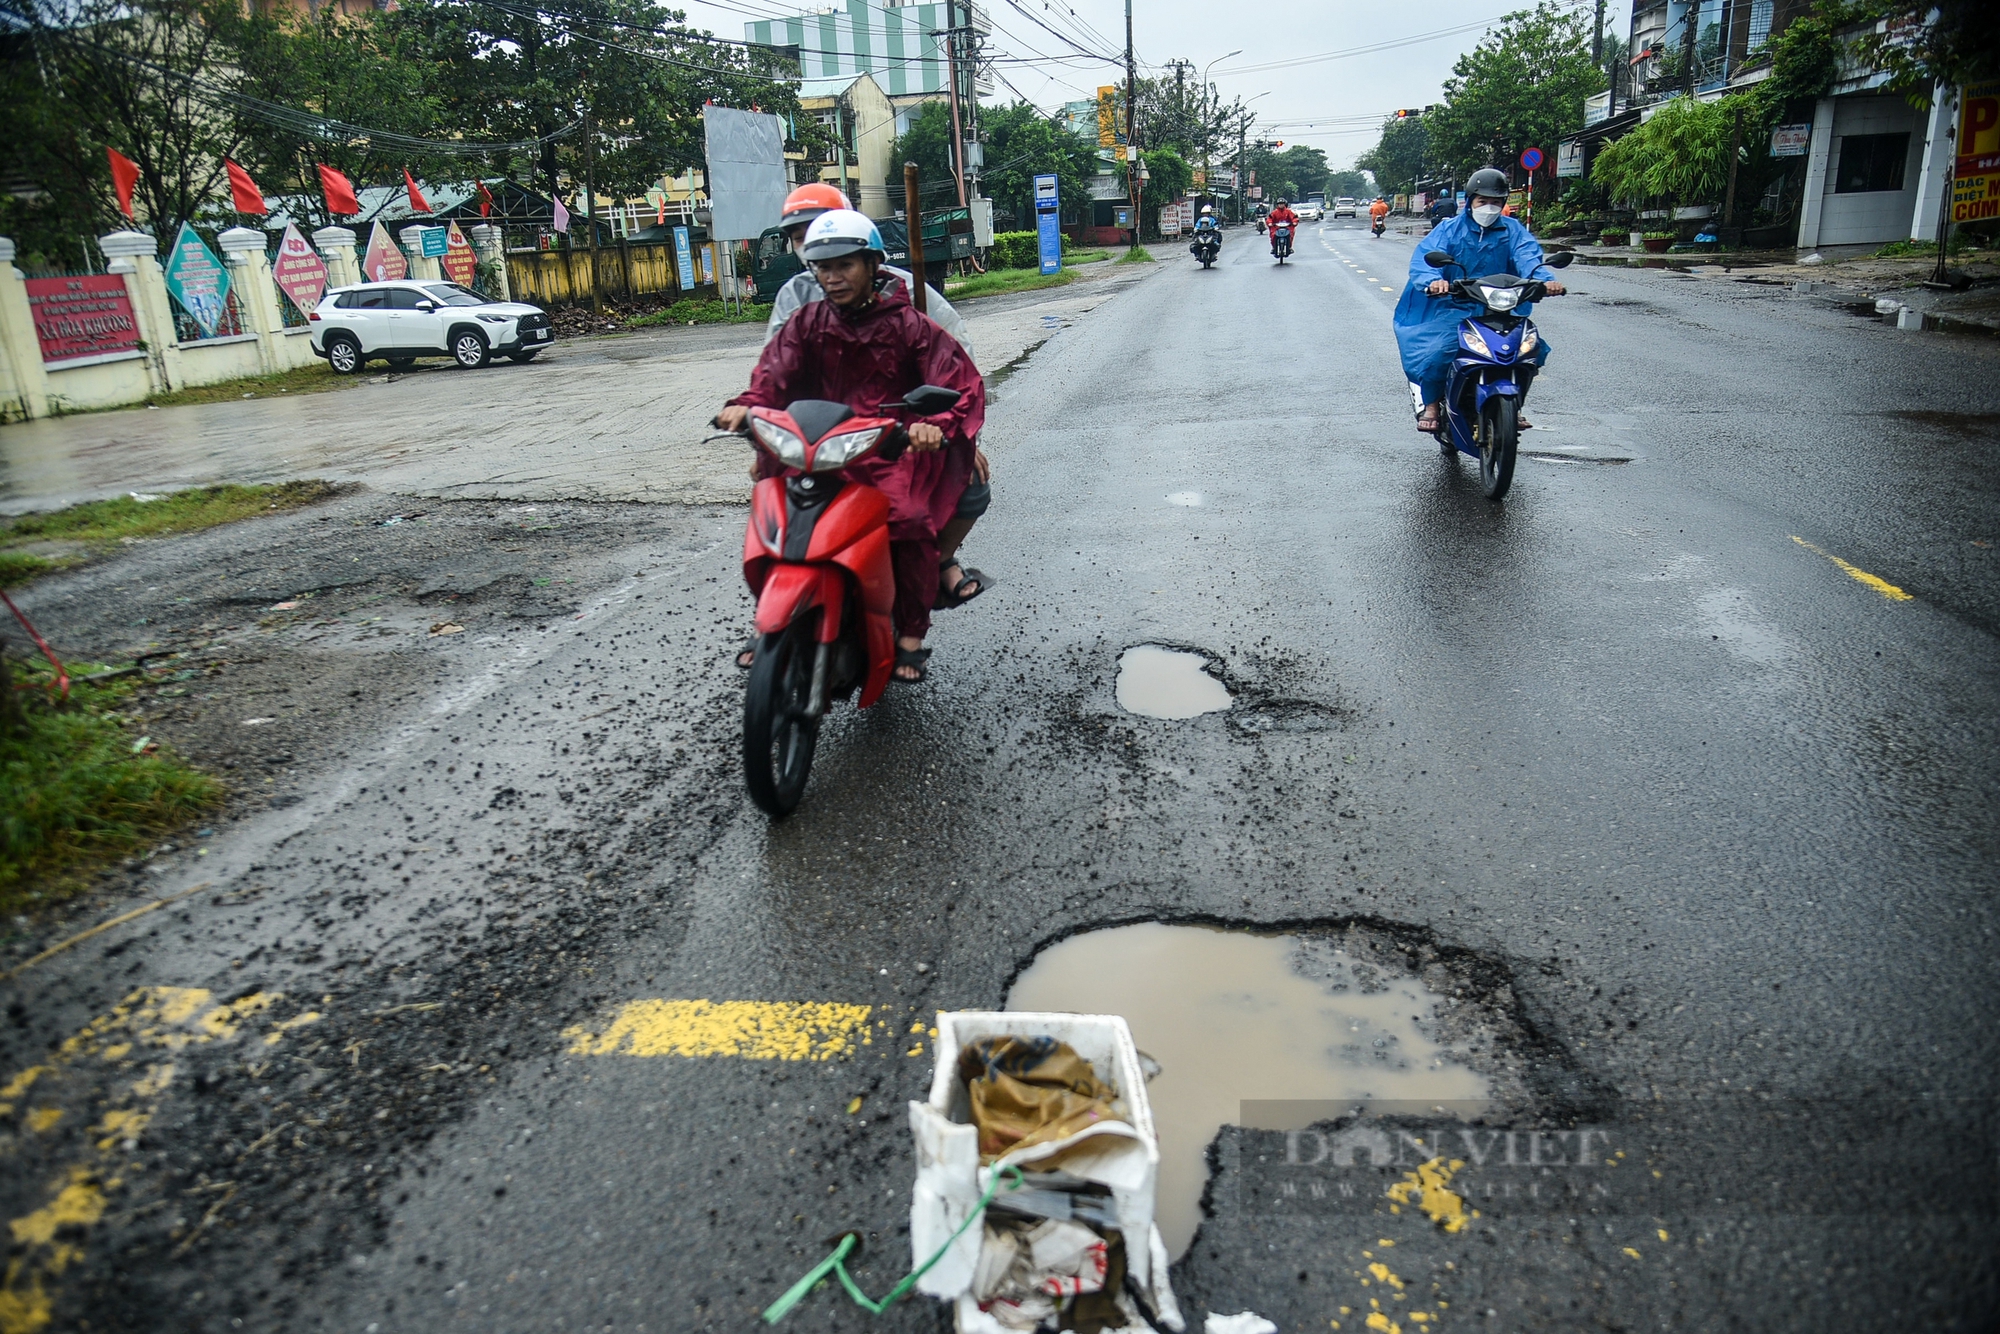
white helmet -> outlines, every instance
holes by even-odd
[[[834,209],[820,215],[810,223],[800,250],[801,256],[807,263],[871,251],[879,261],[885,257],[885,247],[876,224],[860,212],[849,209]]]
[[[1201,206],[1200,213],[1205,216],[1213,214],[1214,210],[1212,205],[1206,204]]]

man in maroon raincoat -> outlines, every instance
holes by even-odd
[[[960,402],[947,412],[908,421],[910,448],[893,462],[873,455],[847,468],[847,476],[883,491],[890,504],[889,536],[896,587],[894,614],[898,653],[892,680],[923,681],[928,650],[922,647],[938,592],[938,532],[953,516],[972,473],[975,438],[984,422],[984,380],[958,342],[917,312],[900,289],[877,278],[884,254],[878,230],[865,216],[842,209],[813,220],[803,249],[827,297],[803,306],[766,346],[746,391],[732,398],[715,420],[725,429],[740,429],[751,407],[783,408],[807,398],[844,402],[863,414],[873,413],[923,384],[959,390]],[[782,476],[785,467],[759,451],[757,476]]]

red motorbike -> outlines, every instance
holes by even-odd
[[[743,749],[747,787],[758,806],[773,816],[784,817],[799,805],[807,783],[821,721],[831,702],[859,692],[859,708],[876,703],[889,681],[895,657],[894,584],[888,535],[889,501],[879,490],[840,475],[849,466],[873,455],[893,460],[908,447],[907,431],[895,416],[858,416],[848,404],[800,399],[785,410],[752,408],[744,432],[787,469],[786,477],[762,479],[754,489],[743,555],[744,579],[757,600],[754,656],[745,698]],[[926,416],[948,411],[961,397],[955,390],[926,385],[876,410]]]

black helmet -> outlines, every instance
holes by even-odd
[[[1474,172],[1467,180],[1466,191],[1468,198],[1484,197],[1505,198],[1511,193],[1507,176],[1497,169],[1488,167]]]

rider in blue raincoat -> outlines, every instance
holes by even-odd
[[[1441,223],[1421,240],[1411,260],[1408,282],[1392,318],[1405,373],[1423,403],[1418,430],[1434,431],[1442,405],[1448,372],[1456,352],[1458,326],[1465,316],[1480,307],[1448,295],[1447,273],[1430,265],[1424,256],[1435,249],[1450,252],[1461,264],[1448,272],[1451,279],[1506,273],[1545,282],[1551,295],[1565,290],[1545,261],[1541,245],[1522,223],[1502,213],[1508,193],[1506,177],[1497,170],[1488,168],[1474,173],[1467,183],[1468,208]],[[1545,335],[1533,357],[1537,366],[1546,362],[1549,346]],[[1527,315],[1532,307],[1524,304],[1513,313]]]

